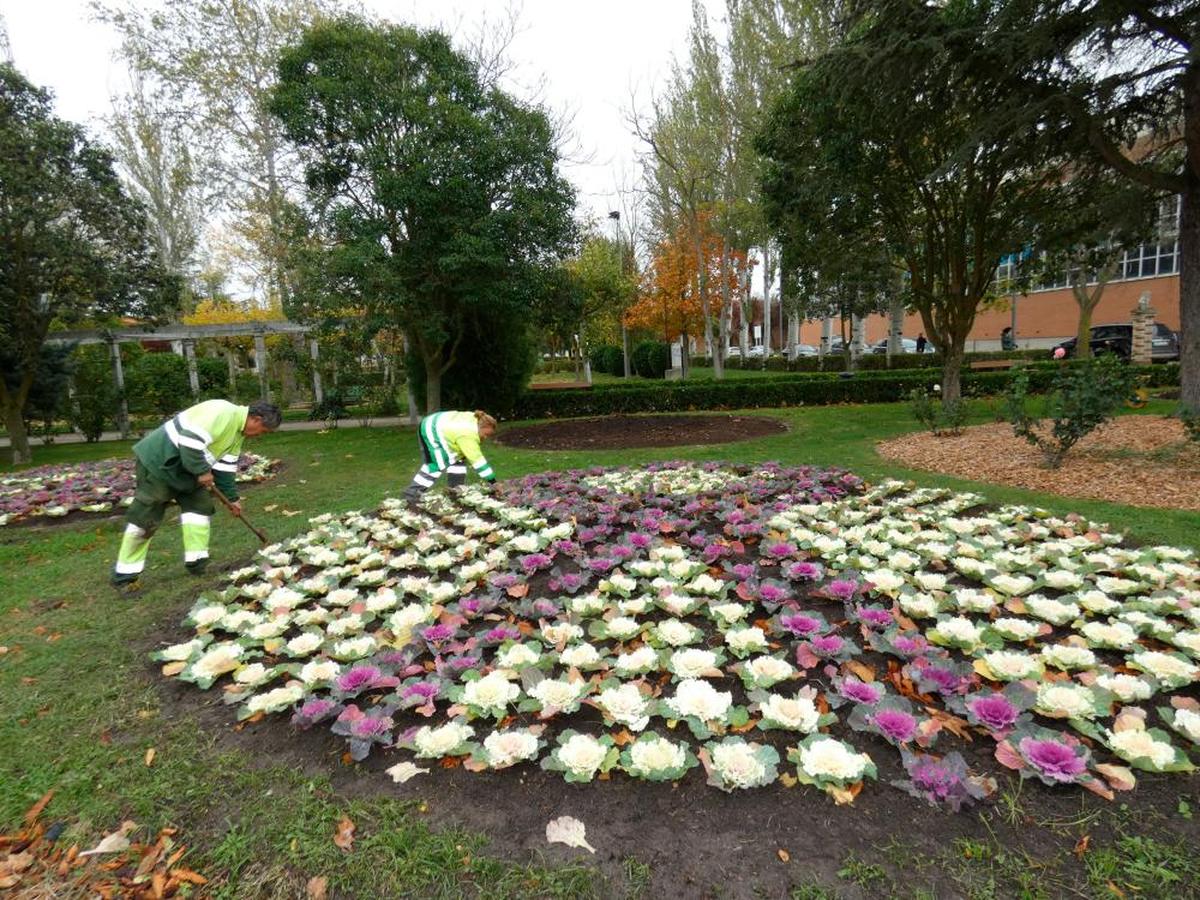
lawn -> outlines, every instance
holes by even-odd
[[[440,797],[430,788],[411,801],[360,795],[347,788],[347,768],[336,759],[314,759],[305,767],[253,755],[237,744],[191,694],[180,704],[146,657],[158,640],[180,638],[179,620],[197,594],[218,579],[188,580],[181,574],[179,532],[170,520],[151,548],[146,593],[136,601],[115,598],[105,583],[121,530],[118,520],[104,520],[42,529],[7,528],[0,531],[0,567],[8,589],[0,598],[0,702],[7,714],[0,723],[0,830],[15,829],[26,809],[51,788],[57,791],[45,815],[70,826],[65,839],[87,845],[128,818],[150,833],[170,824],[192,849],[186,864],[210,877],[209,896],[291,896],[313,875],[326,875],[334,895],[649,896],[654,873],[633,856],[598,867],[561,861],[588,855],[556,853],[513,861],[488,854],[488,836],[440,825]],[[1088,893],[1188,896],[1200,879],[1196,862],[1170,836],[1199,799],[1192,781],[1180,779],[1179,804],[1136,819],[1114,803],[1088,853],[1072,854],[1077,841],[1100,822],[1056,815],[1047,827],[1061,838],[1032,858],[973,827],[970,836],[937,858],[914,853],[900,830],[893,845],[852,849],[824,876],[795,867],[793,897],[825,897],[846,891],[872,895],[930,896],[931,872],[967,896],[1055,895],[1057,882],[1034,877],[1074,867],[1073,890]],[[786,434],[732,445],[597,453],[516,451],[497,446],[488,453],[501,477],[588,465],[627,465],[662,459],[765,461],[844,466],[871,480],[889,476],[980,492],[996,503],[1027,503],[1111,523],[1140,541],[1197,546],[1200,514],[1079,501],[900,470],[874,455],[874,442],[914,429],[905,405],[880,405],[772,411],[790,426]],[[247,511],[274,539],[305,531],[309,515],[372,507],[404,487],[418,460],[412,429],[342,429],[323,433],[282,433],[253,441],[249,449],[284,460],[283,474],[248,494]],[[255,546],[252,536],[228,520],[217,520],[212,548],[219,563],[248,559]],[[35,448],[35,465],[127,454],[125,443]],[[1039,815],[1010,790],[982,820]],[[344,816],[356,822],[358,838],[352,853],[339,850],[331,839]],[[720,895],[721,885],[696,885],[697,895]],[[1160,403],[1146,412],[1169,413],[1172,404]],[[980,404],[974,418],[984,422],[990,412]]]

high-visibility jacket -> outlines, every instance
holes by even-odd
[[[495,473],[480,449],[478,422],[472,411],[445,411],[431,414],[422,419],[420,425],[421,436],[430,452],[433,471],[439,471],[447,467],[457,455],[469,461],[479,477],[491,481],[495,481]]]
[[[198,489],[197,476],[211,471],[216,485],[230,501],[238,499],[235,476],[244,438],[243,432],[248,414],[248,407],[234,404],[224,400],[216,399],[203,402],[180,412],[147,435],[133,447],[135,455],[152,475],[178,492],[187,493]]]

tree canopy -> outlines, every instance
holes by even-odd
[[[305,281],[298,306],[315,316],[354,311],[363,327],[392,327],[404,333],[424,366],[427,410],[440,407],[440,380],[464,351],[472,317],[501,309],[525,323],[545,282],[544,271],[569,253],[575,238],[573,191],[561,175],[550,123],[544,114],[482,84],[475,65],[454,50],[444,34],[396,26],[373,26],[351,17],[312,26],[298,45],[283,53],[271,108],[301,153],[306,178],[305,237],[299,256]]]
[[[5,362],[0,394],[16,462],[29,461],[29,448],[21,419],[51,325],[66,327],[85,321],[128,315],[146,319],[174,307],[178,300],[178,281],[161,270],[141,205],[126,194],[107,151],[88,140],[81,128],[54,116],[50,94],[34,86],[10,66],[0,64],[0,355]]]

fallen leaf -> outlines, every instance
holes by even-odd
[[[167,677],[172,677],[183,671],[187,666],[187,661],[175,661],[164,665],[161,670],[163,675]]]
[[[1085,855],[1089,848],[1090,842],[1090,835],[1084,834],[1076,843],[1072,851],[1076,857],[1081,859]]]
[[[21,876],[16,874],[0,877],[0,889],[7,889],[15,886],[21,881]]]
[[[595,850],[586,840],[586,827],[581,821],[569,816],[562,816],[547,823],[546,830],[546,840],[551,843],[561,843],[572,847],[585,849],[594,854]]]
[[[431,771],[425,768],[421,768],[410,762],[401,762],[387,769],[386,773],[391,776],[394,782],[399,783],[404,783],[419,774],[427,774]]]
[[[152,766],[156,756],[156,749],[152,747],[147,749],[144,759],[145,766],[148,767]]]
[[[55,793],[54,789],[50,789],[24,814],[24,821],[27,826],[33,825]]]
[[[313,876],[307,883],[306,897],[310,900],[326,900],[327,896],[327,878],[324,876]]]
[[[170,872],[171,876],[179,881],[197,885],[203,885],[207,883],[208,879],[198,873],[188,869],[178,868]]]
[[[874,682],[876,678],[876,671],[873,667],[853,659],[847,661],[844,665],[845,669],[855,675],[862,681],[868,683]]]
[[[281,512],[283,516],[288,517],[292,517],[300,514],[302,512],[299,510],[293,510],[283,509]]]
[[[777,850],[777,855],[782,862],[786,863],[790,861],[790,855],[787,850],[781,848]]]
[[[273,512],[278,508],[278,504],[270,504],[263,507],[263,511],[268,512]]]
[[[129,820],[125,820],[119,829],[105,836],[96,846],[89,850],[80,853],[78,857],[84,857],[92,855],[121,852],[129,848],[130,842],[127,835],[137,827],[136,822]]]
[[[339,822],[337,831],[334,836],[333,841],[336,846],[346,852],[352,851],[354,839],[355,825],[353,821],[346,816]]]
[[[22,873],[31,866],[34,860],[34,854],[27,851],[20,853],[10,853],[5,860],[0,861],[0,874],[9,875]]]

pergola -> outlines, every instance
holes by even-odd
[[[115,380],[120,396],[117,424],[122,436],[127,438],[130,434],[128,408],[124,393],[124,376],[119,349],[121,343],[150,341],[179,343],[188,366],[189,380],[193,394],[199,394],[199,381],[196,363],[195,342],[200,339],[253,336],[255,344],[255,367],[258,373],[261,398],[271,400],[267,369],[267,353],[265,339],[268,335],[307,335],[310,327],[284,320],[202,325],[173,324],[150,330],[141,329],[81,330],[52,332],[47,338],[47,343],[105,344],[109,346]],[[312,376],[314,399],[319,404],[323,398],[321,379],[316,363],[318,359],[318,341],[309,339],[309,352],[313,361]],[[232,370],[233,358],[229,357]]]

